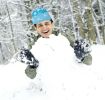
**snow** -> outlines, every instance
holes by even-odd
[[[71,52],[71,57],[69,60],[70,62],[70,66],[66,68],[66,66],[65,64],[63,69],[59,67],[63,65],[58,64],[58,67],[55,68],[55,65],[50,62],[46,62],[48,66],[44,66],[49,69],[45,71],[47,71],[46,73],[48,74],[42,74],[41,78],[40,77],[41,74],[38,74],[38,72],[41,73],[45,73],[42,69],[44,68],[39,68],[37,73],[37,77],[34,79],[30,79],[25,75],[24,71],[26,67],[26,65],[22,63],[18,62],[11,62],[10,64],[6,65],[0,65],[0,100],[45,100],[93,100],[97,99],[98,100],[101,98],[101,100],[105,100],[105,94],[104,96],[105,90],[105,65],[104,57],[105,53],[105,46],[103,45],[93,45],[92,47],[92,51],[91,53],[93,58],[92,65],[86,65],[78,63],[73,59],[75,59],[74,54],[71,48]],[[57,57],[56,60],[58,59]]]

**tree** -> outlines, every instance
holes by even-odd
[[[85,9],[85,14],[86,12],[87,19],[85,20],[87,20],[86,24],[87,22],[87,26],[88,32],[87,30],[88,35],[88,39],[93,42],[96,42],[96,37],[95,28],[93,23],[94,23],[93,18],[92,14],[93,16],[92,7],[92,1],[90,0],[86,0],[86,5],[87,9]]]
[[[17,0],[13,1],[14,0],[8,1],[6,1],[0,0],[1,3],[0,10],[1,8],[0,13],[0,30],[1,28],[0,32],[0,36],[1,46],[3,48],[0,48],[2,52],[1,61],[2,62],[7,63],[17,51],[23,47],[31,49],[29,48],[31,48],[30,44],[32,45],[31,41],[32,42],[35,40],[31,37],[35,37],[32,34],[32,30],[31,32],[30,27],[33,27],[28,23],[31,22],[30,16],[29,18],[31,11],[31,7],[30,9],[29,7],[23,4],[25,3],[21,0]],[[29,10],[28,12],[26,11]],[[28,37],[27,35],[28,33]],[[30,38],[29,36],[30,34]]]

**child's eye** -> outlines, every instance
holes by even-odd
[[[38,27],[42,27],[44,25],[40,24],[39,23]]]
[[[45,25],[49,25],[48,21],[46,24],[45,22]]]

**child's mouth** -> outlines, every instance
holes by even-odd
[[[49,31],[48,29],[47,31],[43,31],[43,34],[47,34]]]

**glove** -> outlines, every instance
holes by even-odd
[[[37,71],[36,73],[36,68],[32,66],[28,65],[26,69],[25,68],[25,73],[27,76],[28,77],[31,79],[34,79],[36,77]]]
[[[21,49],[18,55],[18,61],[19,61],[28,65],[34,68],[37,68],[39,66],[39,62],[28,49],[22,48],[24,49]]]
[[[76,40],[74,44],[74,52],[77,58],[77,60],[78,58],[81,63],[83,61],[85,57],[89,55],[91,51],[89,42],[84,39],[79,39],[81,40]]]

